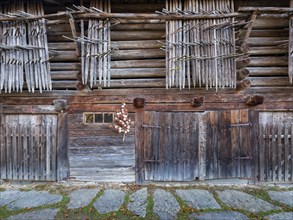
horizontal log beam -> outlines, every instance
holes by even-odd
[[[288,66],[288,58],[282,56],[278,57],[277,56],[275,57],[250,57],[250,62],[248,66],[249,67],[284,67]]]
[[[166,63],[165,60],[166,59],[149,59],[147,60],[131,60],[115,61],[111,61],[111,68],[113,69],[130,68],[165,68]]]
[[[156,77],[163,78],[165,75],[166,69],[164,68],[129,68],[127,69],[111,69],[111,77],[112,79],[123,78],[158,78]]]
[[[159,40],[140,40],[142,41],[137,40],[135,41],[112,41],[111,43],[111,47],[120,49],[154,49],[159,48],[163,45],[157,41]]]
[[[259,13],[263,13],[263,12],[267,13],[271,12],[272,13],[282,13],[293,12],[293,8],[287,7],[239,7],[238,10],[238,12],[253,12],[255,11]]]
[[[260,56],[265,55],[263,56],[274,55],[283,55],[288,54],[288,50],[287,48],[275,47],[250,47],[249,51],[247,52],[251,55],[256,56]]]
[[[112,31],[119,31],[136,30],[144,31],[149,30],[159,30],[161,31],[165,29],[165,24],[152,24],[145,23],[141,24],[120,24],[116,25],[111,28]]]
[[[104,19],[108,18],[113,19],[119,19],[140,20],[150,19],[161,20],[183,20],[204,19],[208,19],[225,18],[229,18],[233,17],[242,16],[241,14],[237,13],[217,14],[212,14],[206,15],[208,14],[192,15],[167,15],[153,14],[133,13],[86,13],[84,14],[75,14],[73,15],[77,18],[92,19]]]
[[[165,56],[165,52],[159,49],[139,49],[137,50],[114,50],[111,54],[111,60],[125,60],[142,59],[153,59],[164,58]]]
[[[277,46],[283,44],[284,44],[284,42],[288,40],[288,37],[251,37],[248,39],[248,43],[250,47],[263,46]]]
[[[165,36],[165,32],[163,31],[111,31],[111,41],[118,41],[141,40],[156,40],[165,39],[164,34]]]
[[[252,76],[288,76],[288,68],[286,67],[247,67],[250,73],[249,75]]]
[[[248,78],[251,82],[251,86],[257,87],[266,86],[290,86],[289,78],[287,77],[283,77],[279,76],[281,77],[248,77]]]

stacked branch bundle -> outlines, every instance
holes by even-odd
[[[228,18],[196,19],[188,20],[170,20],[166,21],[166,45],[164,46],[166,51],[166,89],[175,86],[181,89],[187,87],[195,86],[210,88],[222,88],[227,87],[236,88],[236,67],[235,60],[238,56],[235,51],[234,18],[230,17]],[[161,12],[166,15],[219,15],[232,13],[234,8],[233,1],[229,0],[168,0],[166,3],[166,8]]]
[[[110,19],[89,19],[86,24],[85,20],[81,19],[81,35],[80,39],[81,43],[82,76],[82,80],[83,84],[90,83],[90,87],[97,84],[97,83],[102,84],[102,82],[104,86],[110,86],[110,54],[111,50],[110,45]],[[90,5],[90,9],[84,7],[80,7],[79,9],[91,13],[111,12],[111,1],[105,0],[92,0]]]
[[[13,1],[2,10],[0,17],[18,18],[23,16],[23,20],[16,19],[15,21],[1,21],[0,26],[0,92],[3,90],[9,93],[13,91],[23,91],[24,81],[26,83],[28,91],[33,92],[38,88],[42,93],[42,90],[52,90],[51,82],[49,61],[49,57],[46,32],[45,19],[33,20],[24,20],[28,17],[39,16],[45,15],[42,2],[28,1]]]

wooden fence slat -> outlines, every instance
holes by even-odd
[[[260,142],[259,147],[259,180],[262,182],[264,182],[265,178],[265,145],[266,140],[268,137],[266,135],[266,126],[262,126],[260,127],[259,144]]]
[[[159,132],[160,132],[159,137],[160,135],[159,142],[159,158],[157,158],[161,161],[159,166],[158,173],[158,181],[163,181],[164,179],[165,166],[165,162],[166,142],[165,134],[167,129],[166,122],[166,118],[165,114],[160,114],[160,124],[161,128]]]
[[[17,137],[17,141],[18,159],[18,163],[17,161],[18,169],[18,179],[21,180],[23,179],[23,159],[24,161],[23,154],[23,123],[21,123],[21,118],[19,115],[18,120],[17,126],[18,128]]]
[[[34,137],[33,139],[34,133],[33,126],[34,122],[34,118],[31,118],[28,125],[28,135],[29,151],[29,178],[30,180],[34,180],[35,177],[34,172],[34,167],[35,169],[34,162],[34,150],[35,152],[34,143]]]
[[[288,123],[285,123],[284,126],[284,181],[289,181],[289,165],[288,167],[289,159],[289,146],[290,148],[289,141],[289,130]]]
[[[276,173],[275,169],[277,165],[276,156],[277,158],[277,140],[276,136],[278,133],[278,128],[277,126],[273,126],[272,129],[272,142],[271,159],[271,163],[272,163],[271,167],[272,177],[272,181],[276,182]]]
[[[283,158],[282,157],[282,153],[284,146],[282,143],[282,140],[281,135],[282,137],[283,124],[280,122],[279,121],[277,128],[278,131],[277,136],[277,153],[278,151],[277,156],[277,165],[278,181],[282,181],[283,178],[282,177],[283,174],[282,173],[283,167],[282,162]]]
[[[11,136],[12,140],[12,156],[11,154],[12,160],[12,168],[13,166],[12,173],[12,179],[18,179],[17,173],[18,175],[17,168],[17,160],[18,156],[17,147],[17,122],[15,118],[12,122],[12,132]]]
[[[160,159],[159,158],[160,145],[159,147],[160,134],[160,113],[158,112],[154,112],[153,120],[153,124],[154,126],[158,126],[158,128],[156,128],[152,129],[152,137],[151,142],[152,154],[151,156],[152,160],[157,161]],[[161,165],[157,162],[156,163],[152,163],[153,167],[153,172],[152,179],[156,181],[159,176],[159,165]]]
[[[238,169],[240,168],[240,160],[237,160],[234,158],[239,157],[239,135],[239,128],[238,126],[234,126],[232,127],[231,128],[231,139],[232,157],[232,172],[231,177],[240,177],[240,173]],[[239,110],[234,110],[232,111],[231,112],[231,125],[239,123],[239,116],[240,118]]]
[[[290,132],[291,136],[291,146],[290,144],[291,148],[291,181],[293,181],[293,122],[291,125],[291,134]]]
[[[24,123],[23,128],[23,166],[24,180],[28,180],[29,178],[29,162],[28,164],[29,158],[29,150],[28,129],[28,121],[26,117],[22,117],[23,123]]]
[[[266,176],[266,180],[269,181],[271,180],[270,169],[271,164],[270,161],[270,154],[271,156],[270,152],[271,144],[272,142],[270,140],[271,128],[269,124],[266,124],[265,129],[265,135],[266,139],[265,148],[265,164]]]
[[[56,180],[57,178],[57,130],[58,126],[57,117],[55,116],[54,115],[51,130],[52,134],[51,138],[52,137],[51,154],[51,160],[52,164],[51,171],[51,180]]]
[[[166,141],[165,141],[166,143],[165,148],[166,146],[165,155],[165,162],[164,166],[165,168],[164,177],[164,181],[170,181],[171,179],[172,165],[174,164],[171,164],[172,156],[172,133],[173,131],[171,127],[172,123],[172,114],[170,113],[166,113],[166,123],[167,129],[165,135]],[[169,146],[171,150],[168,149]]]

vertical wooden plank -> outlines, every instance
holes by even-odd
[[[41,123],[40,120],[40,115],[36,115],[34,119],[34,123],[32,128],[33,130],[33,145],[34,151],[33,155],[34,165],[33,163],[34,169],[34,180],[40,180],[40,145],[39,147],[40,141],[40,127]]]
[[[219,125],[221,126],[220,135],[220,140],[219,159],[219,178],[226,178],[230,177],[231,173],[231,172],[228,168],[228,163],[230,163],[229,158],[231,150],[231,140],[230,123],[231,115],[229,111],[222,111],[224,112],[219,112]]]
[[[6,140],[7,158],[7,179],[12,179],[13,175],[13,168],[12,164],[13,162],[12,158],[13,154],[12,147],[12,122],[11,117],[10,115],[6,115]]]
[[[191,179],[193,180],[199,177],[199,135],[199,119],[198,114],[194,114],[192,117],[190,130],[189,130],[191,135],[190,136],[190,152],[189,150],[190,158],[190,163],[191,169],[190,167]]]
[[[265,152],[265,166],[266,176],[266,180],[269,181],[271,180],[271,150],[272,138],[270,138],[272,127],[272,125],[267,123],[265,128],[266,132]]]
[[[258,168],[259,156],[259,113],[255,111],[249,111],[249,121],[252,125],[251,129],[249,129],[250,144],[251,154],[251,177],[255,179],[254,184],[258,179],[258,174],[259,166]]]
[[[51,180],[55,181],[56,179],[57,181],[57,115],[54,115],[53,117],[52,115],[51,133],[51,165]]]
[[[170,171],[170,181],[176,181],[178,176],[178,167],[177,150],[179,146],[178,147],[179,131],[179,121],[175,114],[174,113],[170,113],[172,118],[171,121],[170,125],[172,132],[169,137],[170,137],[171,141],[169,145],[167,146],[168,148],[167,150],[171,152],[170,159],[171,168]]]
[[[45,170],[46,176],[45,174],[45,179],[47,180],[51,180],[51,175],[50,177],[51,171],[51,158],[50,160],[51,154],[51,145],[52,135],[51,137],[52,131],[52,120],[50,116],[46,116],[45,119],[45,134],[46,142],[45,140],[46,145],[45,150],[46,148],[45,159],[46,163]]]
[[[275,123],[273,123],[272,130],[272,141],[271,158],[271,167],[272,177],[272,181],[276,182],[276,172],[277,164],[276,160],[277,156],[277,138],[278,130],[277,132],[278,127],[273,125],[275,125]]]
[[[28,130],[28,125],[29,121],[28,117],[26,117],[22,116],[23,124],[23,168],[24,180],[28,180],[29,178],[29,162],[28,164],[29,158],[29,153]]]
[[[69,176],[69,167],[68,148],[68,120],[67,113],[63,112],[60,112],[58,116],[58,130],[57,135],[58,133],[57,142],[58,140],[57,149],[57,181],[61,181],[66,180]]]
[[[206,141],[206,179],[212,179],[213,177],[213,166],[214,168],[213,161],[214,163],[213,155],[214,149],[213,151],[214,146],[213,141],[212,124],[212,112],[207,112],[206,115],[206,136],[208,137]]]
[[[241,145],[240,156],[243,157],[251,157],[251,149],[249,135],[249,131],[250,127],[248,126],[241,126],[240,129],[241,135],[240,133],[241,139]],[[251,165],[252,167],[251,160],[249,159],[241,159],[240,162],[240,167],[241,177],[246,178],[250,178],[251,176]],[[240,113],[240,123],[243,124],[249,123],[249,118],[248,120],[249,115],[248,114],[248,110],[241,110]]]
[[[156,181],[159,174],[158,172],[159,170],[159,163],[157,162],[159,158],[159,148],[160,130],[160,113],[158,112],[154,112],[153,117],[153,123],[151,123],[155,126],[152,130],[151,145],[152,150],[151,155],[152,160],[157,161],[153,163],[152,164],[152,175],[151,179]]]
[[[291,149],[291,165],[290,163],[291,169],[291,181],[293,181],[293,122],[291,125],[291,133],[290,131],[291,137],[290,147]]]
[[[145,111],[143,124],[147,126],[145,127],[144,128],[144,154],[145,180],[150,181],[148,180],[152,180],[151,177],[152,167],[153,163],[148,161],[152,160],[151,157],[151,150],[152,152],[151,145],[151,140],[153,129],[151,128],[153,121],[153,112],[146,112]]]
[[[260,113],[259,116],[259,136],[259,161],[258,165],[259,169],[259,181],[264,182],[265,178],[265,147],[266,139],[268,138],[266,135],[266,124],[263,124],[263,114],[265,113]],[[254,170],[257,171],[257,170],[258,169]]]
[[[23,119],[21,115],[18,116],[17,128],[18,126],[17,136],[17,140],[18,158],[18,180],[22,180],[23,178],[23,163],[24,159],[23,154],[24,149],[22,148],[24,147],[23,144]]]
[[[158,158],[160,161],[158,169],[158,181],[162,181],[164,180],[165,164],[165,159],[166,161],[165,154],[166,144],[165,140],[166,128],[167,130],[166,121],[166,116],[164,113],[160,113],[160,125],[161,127],[159,131],[160,132],[159,137],[160,137],[159,140],[159,158]]]
[[[144,157],[144,148],[143,150],[144,144],[144,131],[142,127],[143,123],[144,114],[144,110],[142,109],[138,111],[137,111],[135,115],[135,140],[136,156],[135,161],[136,159],[136,183],[140,184],[144,183],[145,178],[144,175],[144,161],[143,163]]]
[[[39,164],[39,174],[40,180],[45,180],[45,171],[44,173],[45,168],[46,148],[45,150],[46,142],[46,136],[45,132],[46,126],[45,128],[46,120],[46,116],[44,115],[39,115],[39,140],[38,144],[39,150],[38,158]]]
[[[290,148],[289,139],[289,123],[284,123],[284,181],[289,181],[289,146]]]
[[[190,165],[192,164],[191,157],[191,151],[193,148],[192,138],[193,134],[190,131],[191,125],[192,127],[192,122],[194,118],[195,113],[185,113],[184,116],[184,121],[183,125],[184,127],[184,131],[183,140],[182,140],[184,148],[182,157],[184,158],[184,176],[183,174],[184,181],[191,181],[195,180],[195,177],[191,173],[193,169],[195,169],[196,168]]]
[[[184,177],[184,153],[183,155],[184,147],[184,124],[184,113],[174,113],[174,116],[177,120],[175,124],[176,124],[176,128],[177,134],[176,133],[177,138],[175,146],[176,149],[175,158],[177,162],[176,169],[176,180],[179,181],[183,181]]]
[[[233,178],[240,177],[240,160],[234,159],[240,156],[239,151],[240,148],[239,143],[239,127],[237,126],[232,126],[231,129],[231,136],[232,162],[232,168],[231,166],[232,172],[232,176]],[[231,113],[231,125],[236,124],[240,123],[239,122],[240,113],[239,110],[232,110]]]
[[[203,114],[199,115],[198,113],[198,120],[199,128],[198,133],[194,134],[199,140],[199,144],[198,146],[199,150],[199,154],[198,158],[199,162],[195,165],[198,165],[199,169],[199,176],[198,174],[199,180],[205,180],[206,176],[206,132],[205,115]]]
[[[28,128],[28,134],[29,152],[29,178],[30,180],[34,180],[35,179],[35,175],[34,171],[35,169],[34,164],[35,166],[34,161],[35,148],[34,145],[34,131],[33,127],[35,127],[35,117],[31,117],[31,120],[29,121]]]
[[[165,162],[164,166],[165,168],[164,177],[164,181],[171,181],[172,170],[173,166],[172,160],[173,160],[172,138],[173,134],[172,119],[172,114],[168,112],[169,113],[165,113],[166,115],[166,125],[167,127],[165,135],[165,141],[166,145],[165,152]]]
[[[6,179],[7,177],[7,145],[5,141],[6,139],[6,126],[5,117],[3,113],[2,115],[2,106],[0,103],[0,112],[1,110],[0,117],[0,121],[1,125],[0,130],[0,148],[1,154],[0,161],[1,159],[0,166],[0,179]]]
[[[13,116],[12,117],[12,122],[11,127],[12,125],[12,135],[11,133],[12,139],[12,172],[12,179],[15,179],[15,181],[18,177],[18,157],[17,140],[17,134],[18,128],[17,130],[18,124],[18,119],[16,115],[15,115]]]
[[[277,178],[278,176],[278,181],[282,181],[283,179],[283,167],[282,163],[283,157],[282,158],[283,152],[283,147],[284,145],[282,143],[282,134],[284,134],[283,131],[283,125],[280,120],[279,123],[275,126],[277,126],[277,158],[277,165],[278,169],[277,171],[278,173]]]

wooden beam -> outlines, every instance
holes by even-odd
[[[269,13],[286,13],[293,12],[293,10],[292,6],[290,7],[239,7],[238,12],[253,12],[255,11],[259,13],[264,13],[262,12]]]
[[[246,89],[250,87],[251,83],[249,79],[245,79],[239,82],[237,82],[236,89],[237,91],[241,91]]]
[[[250,73],[248,69],[244,68],[243,69],[237,70],[237,80],[242,80],[246,78],[249,74]]]
[[[153,14],[133,13],[107,13],[103,12],[105,13],[82,13],[84,14],[77,13],[73,15],[77,18],[92,19],[104,19],[108,18],[113,19],[119,19],[140,20],[152,19],[159,20],[185,20],[204,19],[209,19],[228,18],[242,16],[241,14],[237,13],[217,14],[212,14],[206,15],[208,14],[190,15],[167,15]]]

